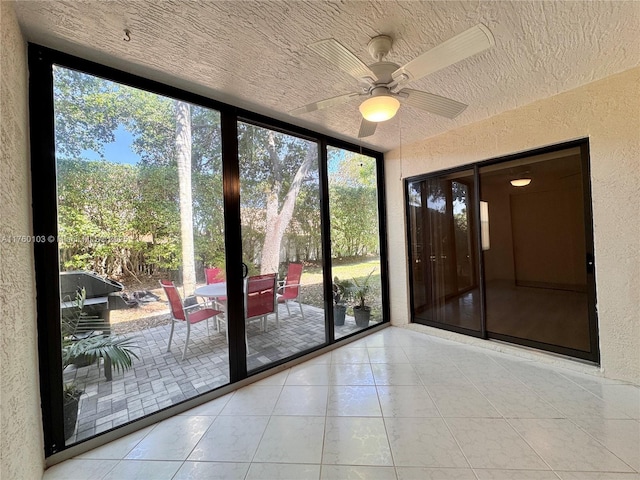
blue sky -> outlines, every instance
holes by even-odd
[[[120,124],[117,129],[114,131],[115,141],[104,146],[104,156],[107,161],[116,163],[137,164],[140,160],[140,156],[133,152],[132,148],[133,136]],[[81,153],[83,157],[90,160],[99,160],[100,156],[97,152],[90,150],[85,150]]]

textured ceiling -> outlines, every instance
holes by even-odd
[[[74,1],[16,1],[16,12],[28,40],[184,88],[214,98],[358,143],[356,139],[360,122],[358,99],[341,106],[292,118],[287,112],[304,104],[356,90],[356,82],[305,47],[316,40],[334,37],[368,64],[373,62],[366,49],[368,39],[381,33],[392,37],[395,43],[387,59],[400,65],[481,21],[494,33],[495,47],[408,85],[412,88],[424,90],[469,104],[468,108],[453,121],[403,106],[396,118],[379,125],[376,134],[361,144],[384,151],[464,125],[640,65],[640,2],[630,1],[518,1],[428,2],[368,1],[313,2],[287,1],[270,2],[256,1]],[[131,30],[131,42],[123,41],[123,29]]]

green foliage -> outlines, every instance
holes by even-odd
[[[343,305],[349,302],[352,297],[353,290],[354,286],[353,282],[349,280],[340,280],[336,275],[333,280],[332,291],[333,289],[333,299],[335,305]]]
[[[61,322],[62,344],[62,366],[63,370],[80,359],[92,363],[102,358],[111,360],[112,367],[120,373],[132,367],[133,359],[140,359],[134,351],[137,347],[133,338],[108,335],[102,333],[109,330],[109,324],[103,319],[97,316],[91,316],[84,312],[84,305],[86,298],[84,287],[81,291],[77,292],[74,301],[74,306],[63,310]],[[78,396],[81,392],[75,384],[66,384],[64,390],[65,397]]]
[[[56,151],[58,162],[59,226],[62,269],[93,269],[103,274],[118,276],[137,271],[137,267],[150,264],[165,270],[179,270],[181,262],[180,218],[175,138],[176,100],[56,66],[54,73]],[[246,260],[256,271],[265,239],[267,206],[275,204],[279,212],[287,197],[296,173],[305,160],[310,149],[317,149],[316,143],[241,122],[237,125],[241,176],[243,252]],[[329,199],[332,223],[332,247],[334,257],[364,256],[378,253],[376,172],[374,159],[338,149],[329,149],[330,194]],[[194,104],[191,108],[193,225],[196,260],[205,265],[225,266],[224,221],[220,113]],[[283,248],[288,253],[282,261],[312,261],[322,258],[318,168],[316,162],[308,171],[297,195],[291,220],[284,234]],[[133,137],[133,149],[142,159],[137,165],[122,164],[117,157],[99,161],[90,161],[80,158],[86,150],[94,151],[105,158],[105,145],[114,141],[114,131],[124,127]]]
[[[353,284],[351,288],[351,293],[353,297],[358,303],[360,308],[363,309],[366,304],[367,298],[371,290],[370,279],[375,270],[374,268],[364,279],[353,278]]]
[[[378,233],[378,217],[375,160],[371,158],[349,152],[330,150],[329,202],[330,206],[331,220],[332,256],[337,257],[357,257],[369,254],[377,254],[379,250]]]
[[[118,256],[131,238],[132,224],[135,213],[132,205],[135,198],[137,169],[133,166],[102,161],[85,161],[60,158],[57,165],[58,174],[59,223],[60,248],[65,251],[64,268],[100,269],[98,262]]]
[[[63,365],[68,365],[74,362],[78,358],[82,357],[91,363],[96,361],[99,358],[109,359],[113,368],[118,372],[125,371],[132,367],[133,362],[133,358],[140,359],[133,350],[137,346],[132,338],[105,336],[98,335],[85,338],[72,342],[63,349]]]
[[[265,208],[267,194],[276,192],[278,199],[278,211],[282,205],[291,185],[294,175],[306,157],[307,149],[312,148],[317,148],[314,143],[289,135],[273,132],[265,128],[239,122],[238,127],[238,136],[240,171],[251,174],[243,176],[241,184],[241,194],[243,207],[256,208]],[[269,151],[269,144],[272,140],[274,151],[277,161],[272,157]],[[310,169],[317,170],[317,164]]]
[[[72,70],[64,68],[54,67],[54,104],[56,151],[57,155],[71,157],[79,157],[83,150],[93,150],[101,154],[104,143],[114,142],[114,134],[119,122],[119,106],[116,101],[118,88],[116,84]]]

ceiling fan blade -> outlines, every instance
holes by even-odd
[[[323,40],[307,45],[310,49],[350,75],[357,79],[364,78],[370,78],[372,82],[377,80],[377,77],[372,70],[345,47],[333,38]]]
[[[326,99],[303,106],[290,111],[289,113],[292,115],[298,115],[311,112],[322,109],[327,108],[345,103],[354,98],[361,95],[358,93],[350,93],[348,94],[342,95]]]
[[[422,54],[398,69],[392,75],[393,79],[402,84],[412,81],[451,65],[489,48],[496,43],[490,30],[482,24],[478,24]]]
[[[369,121],[363,118],[361,124],[360,129],[358,134],[358,138],[362,138],[370,136],[374,134],[378,123]]]
[[[467,105],[457,101],[426,92],[404,88],[400,94],[404,99],[403,103],[429,112],[449,118],[454,118],[466,109]]]

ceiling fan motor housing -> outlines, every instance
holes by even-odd
[[[368,66],[375,74],[378,80],[375,83],[375,85],[387,85],[393,81],[392,74],[395,71],[399,68],[397,64],[390,62],[379,62]]]

